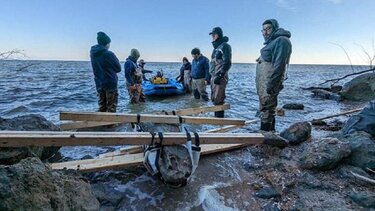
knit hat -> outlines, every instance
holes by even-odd
[[[104,46],[111,42],[111,41],[110,37],[103,32],[98,32],[97,35],[97,41],[99,45],[103,45]]]
[[[209,35],[216,34],[221,38],[222,36],[223,38],[223,31],[220,27],[216,27],[214,28],[213,28],[211,32],[210,31]]]
[[[138,50],[136,49],[131,49],[130,56],[134,58],[134,59],[138,59],[140,56],[140,54]]]
[[[199,55],[201,53],[199,48],[194,48],[193,50],[192,48],[191,54],[194,55]]]

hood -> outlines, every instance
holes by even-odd
[[[273,19],[267,19],[263,24],[263,25],[267,23],[271,23],[271,26],[272,24],[274,30],[273,31],[270,36],[266,39],[264,44],[268,44],[271,41],[277,38],[277,37],[284,36],[289,38],[291,37],[291,33],[289,31],[282,28],[279,28],[279,24],[278,24],[277,20]]]
[[[91,47],[90,54],[94,56],[98,56],[102,54],[107,51],[109,50],[104,46],[102,45],[95,45]]]
[[[125,60],[129,60],[133,62],[137,65],[136,62],[137,64],[137,60],[131,56],[129,55],[127,59]]]
[[[216,48],[224,42],[228,42],[229,40],[230,39],[226,36],[225,36],[221,38],[220,38],[215,41],[212,42],[214,48]]]

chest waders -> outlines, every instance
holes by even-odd
[[[267,84],[271,77],[273,73],[272,63],[265,61],[260,57],[256,67],[256,86],[257,92],[259,99],[259,107],[261,123],[261,130],[268,131],[275,131],[275,110],[277,106],[277,98],[282,86],[283,78],[278,82],[277,87],[276,93],[272,94],[268,94],[266,90],[267,88]]]
[[[223,70],[224,62],[223,58],[224,54],[223,51],[223,47],[225,43],[223,43],[217,47],[214,51],[214,59],[213,57],[210,63],[211,83],[211,99],[214,105],[223,105],[225,102],[226,95],[225,94],[226,87],[229,79],[228,76],[228,72],[225,73],[224,77],[220,80],[220,84],[218,85],[213,82],[216,78],[218,73]],[[215,112],[215,117],[223,118],[224,116],[224,111],[219,111]]]
[[[142,86],[142,82],[143,78],[142,68],[134,64],[135,71],[133,75],[131,76],[133,81],[134,81],[136,88],[134,89],[129,88],[131,87],[130,84],[126,83],[126,86],[128,90],[129,96],[129,100],[131,104],[133,104],[141,102],[145,102],[145,96],[143,92]]]
[[[190,93],[192,89],[191,78],[191,70],[184,70],[184,81],[183,81],[185,89],[185,92]]]

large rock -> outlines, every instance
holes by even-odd
[[[289,103],[291,104],[287,104],[283,105],[284,110],[285,109],[298,110],[302,110],[304,109],[304,105],[303,104],[293,103]]]
[[[54,171],[45,165],[37,158],[27,158],[17,164],[9,166],[0,165],[0,210],[99,210],[99,203],[92,193],[90,185],[75,175],[67,175],[61,172]]]
[[[288,140],[289,142],[289,144],[294,145],[299,144],[305,141],[310,137],[312,128],[309,122],[299,122],[294,124],[287,129],[282,132],[281,132],[280,136]]]
[[[361,206],[368,208],[372,208],[375,209],[375,193],[373,192],[368,192],[362,191],[364,192],[352,192],[350,195],[350,197],[353,201]]]
[[[307,169],[311,169],[328,170],[333,168],[337,166],[338,162],[344,158],[350,155],[351,151],[349,143],[344,141],[341,141],[336,138],[324,138],[322,139],[313,141],[305,148],[300,159],[300,164],[302,168]]]
[[[313,89],[315,90],[311,90],[313,94],[313,96],[318,98],[327,99],[338,101],[341,101],[342,100],[342,96],[332,92],[320,89]]]
[[[375,73],[367,73],[358,76],[354,78],[350,81],[344,84],[342,91],[340,93],[341,96],[345,99],[356,101],[365,101],[370,100],[375,98]]]
[[[375,167],[375,143],[374,139],[372,139],[370,135],[364,132],[356,132],[351,134],[350,134],[340,139],[347,142],[350,144],[350,145],[352,153],[351,154],[347,159],[345,159],[348,164],[359,167],[364,169],[367,168],[374,169]]]
[[[370,102],[369,102],[365,108],[359,113],[350,117],[346,124],[342,130],[343,134],[347,134],[352,133],[356,131],[364,131],[374,136],[375,138],[375,100],[374,100]]]
[[[47,120],[41,115],[35,115],[31,114],[33,115],[28,115],[16,117],[11,119],[6,119],[0,118],[0,130],[6,130],[29,131],[57,131],[60,129],[51,122]],[[22,147],[20,148],[0,148],[0,164],[10,165],[14,164],[27,157],[38,157],[44,160],[54,156],[58,151],[60,147]]]

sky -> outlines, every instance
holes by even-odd
[[[259,56],[259,51],[263,46],[264,40],[260,31],[264,20],[271,18],[277,19],[281,27],[290,31],[292,35],[291,40],[293,47],[291,64],[350,64],[342,47],[346,50],[353,64],[368,64],[368,59],[362,48],[371,55],[375,55],[374,43],[375,35],[375,0],[225,0],[140,0],[136,1],[123,0],[0,0],[0,52],[16,49],[24,50],[28,59],[43,60],[89,60],[89,51],[91,46],[96,44],[96,32],[103,31],[112,38],[111,49],[121,61],[125,60],[132,48],[137,48],[140,52],[143,59],[157,62],[180,61],[184,56],[191,58],[190,52],[192,48],[199,47],[204,55],[210,57],[212,50],[211,37],[208,33],[216,26],[222,27],[225,35],[229,37],[229,43],[232,47],[233,62],[246,63],[254,63]]]

